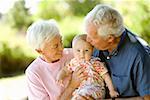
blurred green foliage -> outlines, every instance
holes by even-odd
[[[139,13],[135,13],[136,19],[137,17],[136,21],[134,19],[134,21],[140,23],[138,24],[140,25],[136,28],[141,30],[139,30],[139,34],[142,35],[140,36],[149,42],[150,44],[150,5],[147,4],[147,2],[140,2],[140,0],[137,6],[137,8],[141,8],[143,9],[139,9],[138,12]]]
[[[80,34],[84,33],[80,30],[82,30],[82,24],[81,24],[83,21],[83,19],[79,17],[71,16],[73,17],[67,17],[60,21],[60,25],[59,25],[61,29],[61,32],[63,33],[61,33],[63,37],[63,41],[64,47],[69,48],[67,47],[71,47],[71,43],[73,38],[76,34]]]
[[[17,46],[13,48],[9,47],[8,43],[4,43],[4,42],[0,44],[0,78],[3,77],[13,76],[19,74],[23,73],[27,66],[28,65],[32,62],[30,61],[34,61],[32,60],[35,58],[27,56],[23,53],[23,50],[19,47],[17,47]]]
[[[76,34],[82,34],[83,32],[83,21],[84,17],[96,4],[103,3],[109,4],[113,6],[123,15],[125,26],[131,30],[132,32],[136,33],[146,40],[146,41],[150,43],[150,28],[149,30],[150,24],[150,1],[146,0],[134,0],[136,1],[126,0],[122,1],[116,0],[40,0],[40,1],[37,6],[37,11],[33,13],[30,12],[30,8],[26,8],[25,5],[25,1],[23,0],[17,0],[14,5],[7,14],[2,15],[0,21],[1,22],[3,22],[3,17],[5,20],[5,24],[0,24],[0,77],[5,76],[8,74],[10,76],[15,74],[13,73],[22,73],[29,64],[35,57],[35,55],[31,53],[29,49],[24,49],[29,47],[22,41],[20,40],[25,40],[24,35],[26,34],[21,34],[26,32],[26,30],[31,23],[39,19],[49,19],[53,18],[57,20],[61,30],[63,38],[64,47],[71,47],[71,42],[73,38]],[[10,28],[8,28],[8,25],[13,26]],[[11,46],[13,43],[13,47]]]
[[[44,0],[40,2],[38,6],[38,9],[37,14],[34,15],[38,17],[38,18],[45,19],[49,19],[54,18],[52,19],[60,20],[64,17],[66,17],[64,15],[66,14],[64,14],[66,11],[63,5],[64,5],[63,2],[61,2],[57,0],[56,1],[52,0]]]
[[[7,16],[6,14],[7,20],[6,20],[9,24],[10,22],[10,24],[13,28],[17,28],[19,30],[25,29],[23,30],[25,31],[29,25],[33,22],[32,19],[32,18],[28,12],[28,10],[29,9],[25,8],[25,1],[23,0],[17,0],[19,1],[15,2],[14,7],[10,9],[10,10],[7,14]]]
[[[40,19],[49,19],[53,18],[60,22],[68,17],[74,17],[74,16],[83,18],[96,4],[103,3],[107,3],[117,8],[123,15],[124,19],[128,19],[125,21],[125,25],[135,32],[139,34],[141,36],[148,42],[150,43],[150,32],[149,28],[150,24],[150,1],[144,0],[128,1],[130,0],[120,1],[114,1],[108,0],[107,2],[104,0],[42,0],[38,3],[37,8],[37,12],[32,14],[29,13],[29,9],[31,8],[26,8],[25,5],[25,1],[23,0],[19,0],[15,3],[14,7],[10,10],[6,16],[8,17],[8,21],[7,22],[11,23],[11,25],[15,27],[19,30],[20,30],[23,28],[25,32],[27,28],[33,21]],[[68,31],[73,30],[70,28],[69,30],[67,28],[68,33],[72,33]],[[68,24],[72,23],[73,22],[69,22]],[[130,4],[130,7],[127,5]],[[69,36],[73,36],[71,35],[66,35]],[[65,30],[67,29],[62,29]]]
[[[126,0],[128,1],[120,2],[120,4],[114,4],[114,5],[117,9],[118,10],[122,13],[124,20],[124,22],[127,28],[128,28],[133,32],[140,36],[144,39],[150,44],[150,28],[149,30],[150,24],[150,1],[146,0],[142,0],[130,1]],[[130,8],[129,6],[130,4]]]
[[[73,14],[73,15],[78,16],[85,16],[89,11],[93,9],[96,5],[97,4],[101,3],[101,0],[65,0],[66,4],[67,2],[69,6],[69,8]]]

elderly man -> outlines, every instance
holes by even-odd
[[[94,9],[89,12],[85,18],[85,30],[87,33],[87,41],[89,42],[96,48],[93,54],[93,55],[101,58],[106,64],[109,71],[111,75],[112,79],[117,91],[119,92],[120,98],[124,98],[134,100],[140,100],[144,98],[144,100],[150,100],[150,80],[149,76],[150,72],[150,60],[149,49],[144,42],[141,42],[142,39],[138,37],[125,28],[123,24],[123,19],[119,12],[111,7],[106,5],[98,4]]]

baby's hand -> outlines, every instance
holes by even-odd
[[[63,80],[56,80],[56,83],[63,87],[64,87]]]
[[[113,90],[109,92],[111,93],[110,94],[111,98],[118,97],[119,95],[119,93],[117,91]]]

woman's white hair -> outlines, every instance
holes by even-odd
[[[43,45],[45,41],[49,41],[53,39],[55,36],[60,35],[59,30],[59,29],[55,20],[51,19],[52,20],[40,20],[36,22],[35,22],[30,26],[29,27],[27,30],[27,33],[26,38],[29,45],[34,49],[38,49]]]
[[[119,12],[111,7],[107,5],[101,4],[98,5],[94,7],[96,8],[92,8],[94,9],[90,11],[85,18],[85,28],[86,26],[86,25],[91,24],[95,25],[97,29],[96,32],[97,30],[98,35],[103,36],[108,36],[110,34],[115,35],[113,36],[119,37],[125,29],[123,23],[123,19]]]

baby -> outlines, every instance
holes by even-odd
[[[70,75],[78,66],[81,66],[85,68],[85,70],[84,74],[87,74],[88,76],[87,80],[82,81],[79,87],[74,91],[72,99],[73,100],[77,98],[77,96],[89,96],[93,98],[94,99],[100,99],[105,98],[105,84],[106,82],[106,86],[108,86],[109,92],[111,97],[116,97],[119,95],[117,91],[115,91],[115,89],[112,83],[112,81],[108,73],[108,71],[105,66],[100,60],[101,59],[92,57],[93,50],[93,46],[89,43],[86,40],[86,34],[81,34],[83,35],[79,35],[74,38],[72,43],[74,58],[63,68],[61,70],[58,74],[57,77],[57,82],[62,85],[64,84],[63,81],[66,77]],[[104,82],[105,80],[105,83]]]

